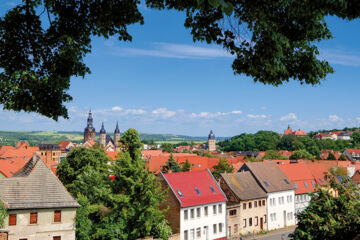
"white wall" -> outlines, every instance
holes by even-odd
[[[75,223],[76,209],[72,208],[67,208],[65,209],[61,209],[61,222],[57,223],[57,222],[54,223],[54,209],[42,209],[33,211],[27,210],[17,210],[9,211],[9,214],[17,214],[16,226],[8,226],[8,217],[6,218],[5,223],[5,229],[9,230],[8,240],[18,240],[23,238],[29,240],[52,240],[54,236],[61,236],[61,240],[75,240]],[[30,212],[38,212],[38,218],[36,224],[30,224]]]
[[[297,213],[303,211],[308,206],[310,201],[311,201],[311,197],[306,193],[307,194],[296,194],[295,197],[295,213]],[[297,224],[297,219],[296,222]]]
[[[288,191],[284,191],[271,193],[268,193],[267,206],[267,218],[268,230],[271,230],[285,227],[285,222],[287,226],[295,225],[295,215],[294,217],[295,209],[295,193],[293,189]],[[279,198],[283,198],[283,203],[279,203]],[[288,202],[288,198],[292,200]],[[284,212],[285,214],[285,220],[284,217]]]
[[[226,202],[221,202],[217,203],[204,205],[192,206],[194,207],[181,208],[180,217],[180,239],[185,240],[185,231],[187,231],[188,236],[188,240],[196,239],[209,240],[215,239],[223,237],[226,237]],[[188,218],[186,221],[184,218],[184,213],[187,209],[188,214]],[[201,237],[199,239],[197,236],[197,230],[200,228]],[[205,216],[205,207],[208,207],[208,216]],[[200,217],[197,217],[197,208],[200,208]],[[194,218],[191,218],[191,209],[195,210],[194,211]],[[213,210],[213,206],[216,206],[216,214],[214,214]],[[214,224],[216,224],[216,233],[214,233]],[[219,204],[221,207],[221,213],[219,213]],[[220,233],[219,225],[220,223],[222,228]],[[194,238],[192,238],[192,229],[194,233]],[[206,228],[208,233],[206,235]]]

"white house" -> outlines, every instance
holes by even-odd
[[[5,229],[8,233],[8,240],[17,240],[21,239],[34,240],[75,240],[75,223],[76,209],[80,206],[72,196],[67,191],[63,185],[39,157],[34,156],[25,166],[22,170],[13,177],[9,178],[0,179],[0,201],[2,201],[8,210],[8,215],[5,220]]]
[[[180,240],[187,240],[199,239],[208,240],[226,240],[226,197],[209,170],[204,171],[172,173],[161,174],[159,178],[164,188],[169,188],[167,201],[163,207],[170,207],[165,215],[172,229],[173,233],[180,233]]]
[[[268,230],[271,230],[288,226],[295,225],[295,202],[295,194],[294,187],[291,183],[287,177],[277,165],[277,164],[270,162],[254,162],[252,163],[246,163],[240,168],[240,172],[244,171],[248,171],[254,176],[258,183],[264,190],[267,194],[267,226]]]

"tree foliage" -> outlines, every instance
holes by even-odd
[[[91,51],[91,36],[101,36],[107,38],[115,36],[122,41],[131,41],[132,37],[127,30],[128,25],[138,23],[143,24],[144,20],[139,8],[139,1],[134,0],[126,1],[101,1],[85,0],[81,1],[23,0],[22,3],[10,9],[0,20],[0,100],[5,109],[20,111],[36,112],[56,120],[60,117],[68,118],[68,113],[64,103],[71,101],[72,97],[68,93],[71,77],[76,76],[83,77],[91,72],[82,59]],[[277,86],[292,79],[296,80],[303,84],[318,84],[333,70],[325,60],[318,59],[319,52],[315,42],[330,39],[332,35],[326,24],[325,17],[333,14],[343,19],[352,20],[359,17],[360,10],[356,0],[343,1],[317,0],[272,1],[200,0],[194,1],[172,0],[146,0],[147,7],[158,9],[173,9],[186,12],[185,27],[190,28],[194,41],[204,41],[220,45],[235,57],[232,66],[235,74],[244,74],[252,77],[254,81]]]
[[[218,162],[213,168],[213,169],[212,173],[214,177],[218,179],[220,177],[221,173],[231,173],[235,170],[234,169],[229,163],[226,159],[220,158]]]
[[[303,159],[308,159],[313,160],[314,158],[315,157],[306,151],[307,150],[302,149],[300,150],[299,150],[294,153],[290,156],[290,159],[294,160]]]
[[[4,223],[5,219],[7,216],[7,210],[1,199],[0,200],[0,229],[4,227]]]
[[[192,166],[188,159],[186,159],[186,161],[182,163],[181,170],[182,168],[182,172],[186,172],[190,171]]]
[[[109,165],[105,152],[99,148],[91,149],[83,148],[75,149],[69,153],[68,157],[61,162],[58,172],[60,180],[64,181],[65,185],[70,193],[76,197],[81,206],[77,211],[76,224],[76,237],[80,240],[136,239],[148,236],[161,237],[165,240],[171,234],[171,230],[164,218],[164,211],[159,209],[159,205],[164,200],[165,195],[155,177],[145,169],[145,163],[141,157],[141,143],[136,130],[130,129],[123,134],[120,140],[123,150],[116,161]],[[109,179],[110,174],[114,176],[115,180]]]
[[[341,184],[331,177],[330,184],[330,188],[334,190],[338,193],[338,197],[332,196],[327,188],[319,188],[316,192],[311,194],[311,200],[308,207],[303,211],[297,214],[298,223],[297,227],[292,235],[292,240],[309,240],[316,239],[341,240],[358,239],[360,232],[360,197],[359,193],[360,189],[354,184],[352,182],[350,178],[344,177]]]
[[[160,148],[161,148],[162,151],[165,152],[171,153],[174,152],[174,146],[170,143],[162,143]]]
[[[167,162],[161,167],[161,171],[164,173],[177,172],[181,172],[182,170],[182,169],[179,163],[175,161],[172,154],[170,154],[170,156]]]
[[[288,158],[282,155],[278,152],[274,150],[269,150],[267,151],[266,151],[264,156],[263,159],[268,159],[281,160],[285,160]]]
[[[332,152],[329,152],[327,159],[328,160],[336,160],[336,158]]]

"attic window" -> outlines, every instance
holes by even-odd
[[[312,181],[311,182],[314,188],[316,187],[315,183]]]
[[[214,193],[216,193],[215,190],[211,185],[210,187],[211,191]]]
[[[319,180],[323,183],[325,182],[321,179],[323,178],[319,178]]]
[[[200,192],[198,188],[196,187],[195,186],[195,191],[196,191],[199,196],[200,194]]]
[[[284,180],[287,184],[291,184],[290,183],[288,179],[284,179]]]
[[[264,184],[269,187],[271,185],[266,181],[264,181]]]
[[[304,184],[307,190],[309,188],[306,182],[304,182]]]
[[[297,183],[294,183],[294,185],[296,189],[297,190],[298,190],[298,186]]]
[[[179,190],[177,190],[177,194],[178,193],[180,197],[184,197],[181,191]]]

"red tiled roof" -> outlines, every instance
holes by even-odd
[[[72,142],[68,141],[61,141],[59,144],[59,145],[61,149],[64,149]]]
[[[344,150],[346,151],[350,154],[352,154],[353,153],[357,155],[360,154],[360,149],[348,149]]]
[[[106,151],[107,156],[111,158],[112,160],[116,160],[117,155],[121,152],[119,151],[108,151],[110,152]]]
[[[282,164],[278,165],[280,168],[294,185],[295,187],[295,193],[298,194],[302,194],[314,191],[314,187],[312,183],[312,181],[315,185],[315,179],[305,164],[301,163],[295,163],[293,164]]]
[[[315,179],[318,184],[320,185],[324,185],[328,183],[325,179],[325,175],[329,174],[328,170],[326,168],[323,164],[319,163],[314,163],[310,164],[306,164],[307,167],[310,172]]]
[[[299,130],[301,129],[295,131],[294,130],[293,135],[298,136],[307,136],[307,133],[303,130]]]
[[[226,197],[220,188],[211,174],[209,170],[193,172],[167,173],[162,175],[167,182],[169,186],[180,202],[181,207],[186,207],[206,204],[227,201]],[[215,193],[211,191],[210,185],[215,191]],[[199,190],[200,194],[196,192],[195,187]],[[182,196],[180,196],[179,191],[181,192]]]

